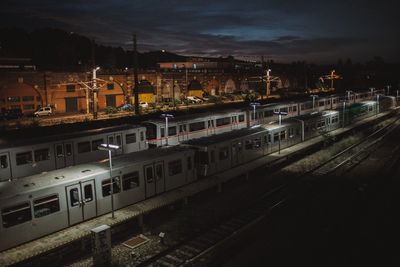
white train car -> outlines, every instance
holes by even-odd
[[[2,138],[0,146],[0,181],[5,181],[19,178],[34,174],[70,166],[77,164],[99,160],[107,157],[106,153],[97,149],[98,145],[103,143],[119,145],[120,149],[116,152],[119,154],[125,154],[148,149],[146,138],[146,130],[144,127],[131,125],[122,125],[91,130],[57,134],[48,136],[32,138],[27,134],[24,138],[19,136],[15,137]]]
[[[196,180],[196,173],[194,167],[194,150],[180,147],[171,147],[143,151],[117,157],[113,161],[112,183],[110,179],[109,164],[107,160],[100,162],[73,166],[62,170],[56,170],[41,174],[31,176],[26,178],[0,184],[0,251],[54,232],[111,211],[111,186],[113,186],[114,208],[118,209],[178,187]]]
[[[246,112],[237,110],[228,110],[228,111],[213,113],[197,114],[177,117],[175,118],[169,119],[168,126],[168,137],[165,133],[166,124],[164,119],[150,120],[143,123],[145,127],[149,145],[154,147],[166,145],[176,145],[184,141],[226,132],[247,127],[246,120]]]

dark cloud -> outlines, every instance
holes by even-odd
[[[396,21],[396,1],[386,1],[376,2],[355,0],[351,1],[341,0],[328,2],[324,1],[298,1],[276,0],[268,1],[254,0],[250,1],[236,0],[224,1],[194,0],[190,1],[180,0],[165,1],[161,0],[118,0],[114,1],[96,0],[73,0],[64,2],[51,0],[8,0],[1,2],[0,25],[24,27],[29,30],[41,27],[57,27],[85,35],[105,44],[121,46],[127,48],[131,46],[131,34],[137,32],[140,50],[166,49],[178,53],[221,56],[232,55],[267,55],[275,59],[287,60],[308,59],[322,62],[342,57],[351,57],[357,60],[365,60],[379,54],[389,61],[399,61],[399,56],[395,49],[400,45]]]

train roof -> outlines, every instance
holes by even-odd
[[[296,119],[301,120],[307,120],[320,117],[336,115],[337,114],[339,114],[339,111],[335,110],[325,110],[321,112],[318,112],[318,111],[311,113],[302,115],[295,117]]]
[[[208,136],[196,139],[189,140],[185,142],[181,143],[184,145],[195,146],[208,146],[213,144],[222,142],[232,140],[243,137],[249,135],[264,131],[265,130],[261,127],[257,127],[253,128],[246,128],[235,130],[228,132],[210,136]]]
[[[234,113],[239,113],[243,111],[239,109],[230,109],[228,110],[212,112],[208,112],[192,114],[185,115],[179,116],[172,118],[169,119],[169,122],[173,122],[190,121],[199,118],[223,115]],[[151,123],[158,124],[162,123],[162,124],[166,123],[164,118],[155,118],[157,119],[153,119],[142,122],[145,123]]]
[[[50,187],[69,183],[74,181],[78,181],[83,178],[89,178],[101,174],[109,175],[109,161],[106,159],[98,162],[88,163],[72,166],[65,168],[42,173],[19,179],[8,182],[0,182],[0,200],[18,195]],[[113,171],[128,166],[134,165],[138,163],[160,158],[168,158],[169,155],[178,154],[190,150],[189,148],[175,146],[171,147],[163,147],[136,152],[120,156],[113,157]]]
[[[29,130],[26,130],[24,134],[12,135],[5,135],[0,138],[0,149],[4,148],[21,146],[33,144],[48,143],[48,142],[61,141],[74,138],[85,136],[89,136],[99,134],[138,128],[144,127],[137,125],[124,124],[122,125],[106,127],[95,129],[83,130],[70,132],[66,132],[44,136],[42,131],[42,135],[36,135],[32,136]]]

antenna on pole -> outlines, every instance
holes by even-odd
[[[139,114],[139,98],[138,91],[139,87],[138,76],[138,64],[137,51],[137,47],[136,34],[133,34],[133,59],[134,69],[133,67],[134,75],[134,86],[133,90],[134,98],[134,104],[135,114]]]

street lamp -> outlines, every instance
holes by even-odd
[[[113,195],[114,191],[113,189],[114,183],[112,175],[112,151],[115,151],[119,149],[120,148],[118,145],[106,144],[101,144],[97,147],[99,150],[108,151],[109,157],[109,161],[110,179],[110,186],[111,202],[112,216],[113,220],[115,218],[114,213],[114,202]]]
[[[347,98],[350,104],[350,94],[354,92],[350,90],[349,90],[345,92],[347,93]]]
[[[373,87],[368,88],[370,89],[371,93],[371,98],[372,98],[375,88]]]
[[[385,86],[387,87],[387,95],[390,95],[390,90],[391,86],[389,85]]]
[[[253,121],[255,121],[256,117],[256,107],[261,105],[259,104],[261,103],[256,102],[252,102],[251,104],[250,102],[250,106],[254,107],[253,108]]]
[[[280,111],[278,112],[274,112],[274,114],[279,116],[279,125],[281,125],[282,117],[283,114],[285,116],[289,114],[286,112]]]
[[[379,111],[379,94],[377,94],[377,98],[376,111],[376,115],[378,115]]]
[[[313,102],[313,108],[312,108],[314,112],[315,106],[315,98],[318,98],[318,95],[310,95],[310,98],[311,96],[313,100],[312,104]]]
[[[168,118],[173,118],[175,117],[171,114],[161,114],[161,118],[165,118],[165,132],[166,142],[166,146],[168,146]]]
[[[344,100],[343,103],[343,129],[345,126],[345,112],[346,100]]]

